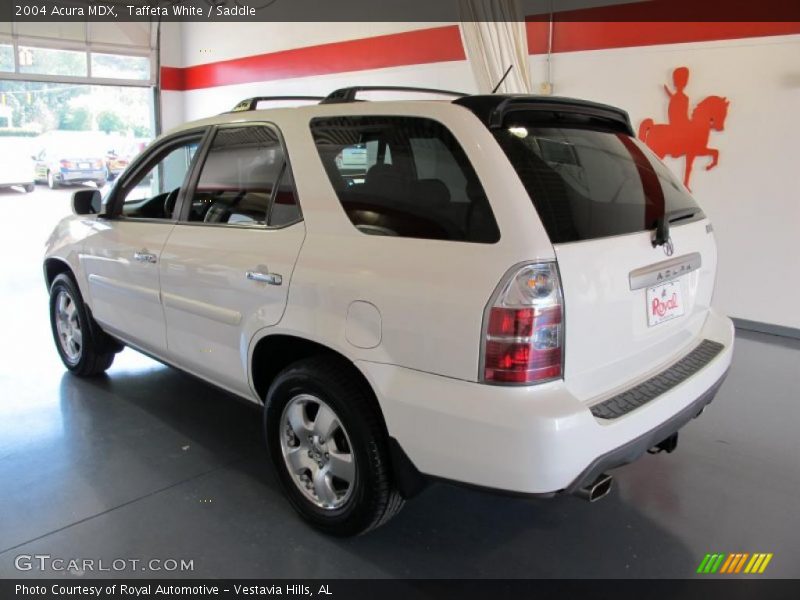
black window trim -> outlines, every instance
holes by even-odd
[[[269,121],[248,121],[246,122],[229,122],[210,126],[202,147],[197,153],[182,197],[179,197],[174,216],[177,215],[175,223],[184,226],[220,227],[230,229],[280,230],[304,221],[302,208],[293,175],[291,185],[298,209],[298,218],[288,223],[276,226],[268,225],[274,203],[277,195],[278,185],[288,169],[293,174],[291,163],[283,134],[277,124]],[[284,159],[266,211],[264,224],[230,223],[208,223],[188,220],[188,215],[199,178],[216,134],[221,129],[252,127],[268,127],[276,133],[284,155]]]
[[[438,118],[429,115],[398,113],[365,113],[360,112],[356,113],[339,113],[314,115],[308,119],[307,130],[311,137],[319,163],[326,176],[326,180],[332,192],[343,215],[354,231],[362,235],[369,235],[359,229],[348,216],[329,176],[323,160],[316,145],[313,127],[315,121],[320,121],[341,118],[414,118],[432,121],[449,132],[460,148],[469,166],[475,175],[484,192],[489,210],[497,230],[497,239],[492,242],[479,242],[467,240],[447,240],[431,238],[403,237],[400,239],[409,240],[419,240],[431,243],[466,244],[484,246],[496,246],[502,241],[503,237],[502,229],[495,213],[494,207],[485,188],[484,182],[481,178],[471,158],[460,140],[449,125]]]
[[[111,220],[129,222],[159,223],[174,225],[185,195],[200,153],[208,142],[210,127],[201,127],[179,132],[159,140],[152,146],[143,151],[113,187],[108,200],[106,213],[101,217]],[[177,198],[175,208],[170,218],[155,218],[127,217],[121,213],[125,194],[129,191],[130,185],[166,156],[172,149],[193,140],[199,141],[198,148],[186,173]]]

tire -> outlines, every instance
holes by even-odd
[[[69,275],[62,273],[55,278],[50,290],[50,321],[55,344],[60,357],[66,368],[75,375],[86,377],[98,375],[106,371],[112,364],[118,347],[112,339],[103,332],[93,320],[83,301],[77,286]]]
[[[48,170],[47,175],[47,184],[50,189],[56,189],[59,187],[59,183],[55,178],[52,172]]]
[[[264,412],[264,429],[272,463],[291,504],[306,521],[323,532],[342,537],[362,534],[385,523],[400,511],[404,502],[393,482],[386,433],[380,413],[367,386],[350,373],[350,367],[333,358],[320,356],[295,362],[277,376],[267,394]],[[334,424],[323,428],[323,422]],[[301,473],[307,477],[301,482]]]
[[[24,188],[25,193],[32,193],[35,189],[35,184],[32,183],[24,185],[23,190]]]

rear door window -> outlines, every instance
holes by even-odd
[[[311,130],[321,159],[342,206],[353,224],[365,234],[486,243],[499,241],[499,231],[484,190],[464,151],[450,131],[439,122],[422,118],[386,116],[317,118],[311,121]]]
[[[674,224],[702,218],[703,214],[684,187],[644,144],[626,134],[574,128],[543,127],[526,121],[517,117],[511,125],[492,131],[514,167],[538,212],[552,243],[574,242],[637,232],[652,229],[657,219],[667,213],[686,210],[684,219]]]

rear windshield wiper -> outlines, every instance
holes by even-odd
[[[653,247],[661,246],[667,243],[670,239],[669,224],[676,221],[692,217],[699,212],[699,208],[682,208],[669,211],[657,219],[654,224],[655,231],[652,242]]]

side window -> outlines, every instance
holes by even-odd
[[[184,182],[200,142],[198,138],[184,141],[174,146],[170,146],[157,156],[156,161],[149,169],[134,180],[125,184],[122,198],[121,215],[130,218],[171,219],[179,191]]]
[[[311,121],[311,130],[322,162],[344,210],[356,228],[366,234],[485,243],[493,243],[499,240],[499,231],[482,185],[461,146],[449,130],[439,122],[426,118],[382,116],[318,118]]]
[[[217,131],[200,174],[191,202],[188,218],[189,222],[201,222],[209,224],[248,225],[284,225],[299,219],[299,208],[295,197],[293,182],[287,166],[283,149],[276,131],[267,126],[246,126],[231,128],[222,128]]]

